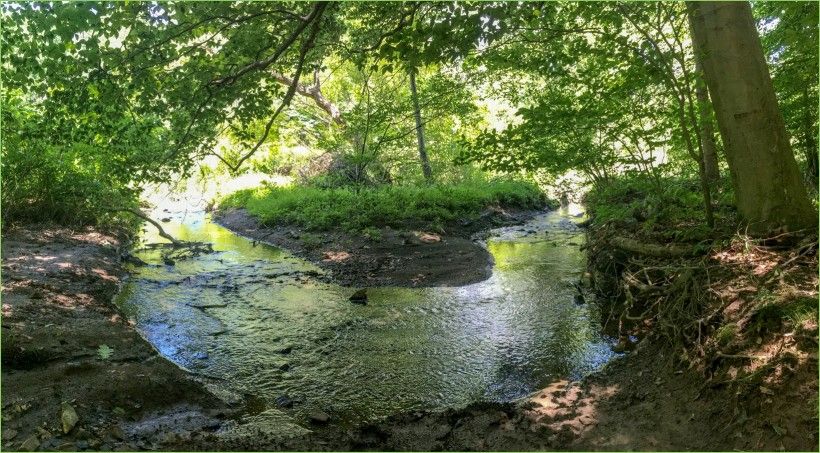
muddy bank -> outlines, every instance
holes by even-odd
[[[3,424],[2,445],[5,450],[123,450],[178,448],[189,441],[219,428],[231,410],[185,372],[159,355],[134,329],[112,303],[123,274],[120,264],[120,240],[88,229],[76,231],[44,226],[27,226],[4,231],[2,245],[2,382]]]
[[[244,210],[231,208],[214,214],[214,221],[240,235],[286,249],[298,256],[309,260],[330,272],[330,281],[345,286],[367,287],[388,286],[422,287],[445,286],[462,286],[487,279],[492,273],[492,255],[474,239],[474,235],[491,228],[522,223],[540,211],[511,211],[499,209],[488,210],[478,220],[454,222],[444,226],[440,232],[427,231],[408,225],[405,230],[386,228],[379,229],[375,238],[339,230],[319,233],[309,232],[294,226],[265,226]]]

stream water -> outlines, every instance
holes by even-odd
[[[214,223],[202,211],[172,215],[165,228],[179,239],[212,242],[215,252],[165,265],[157,250],[142,250],[135,253],[149,265],[136,267],[117,301],[143,334],[167,358],[193,372],[216,379],[236,394],[252,394],[268,408],[275,408],[287,398],[295,401],[292,408],[278,412],[302,420],[310,410],[321,409],[336,419],[354,423],[401,411],[458,406],[481,400],[508,401],[526,395],[560,378],[578,378],[600,367],[611,358],[610,339],[602,337],[595,304],[575,304],[573,285],[584,270],[583,235],[566,211],[542,214],[524,225],[495,230],[486,244],[495,261],[492,276],[486,281],[462,287],[411,288],[370,288],[367,306],[353,304],[347,299],[355,289],[322,282],[311,272],[321,272],[317,267],[280,249],[249,241]],[[143,240],[156,243],[157,238],[151,229]]]

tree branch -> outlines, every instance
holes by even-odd
[[[240,158],[235,165],[228,165],[231,171],[235,172],[240,168],[243,163],[255,153],[268,137],[273,123],[286,106],[288,106],[295,95],[306,57],[307,54],[314,44],[320,28],[322,15],[327,5],[326,3],[317,3],[314,8],[309,18],[312,22],[310,34],[301,47],[297,67],[288,89],[282,101],[277,109],[266,123],[264,132],[259,140],[251,150]],[[229,77],[230,82],[235,81],[237,77],[257,67],[262,67],[252,64],[247,66],[234,75]],[[296,34],[290,42],[292,44],[298,34]],[[308,25],[304,22],[302,30]],[[281,53],[278,48],[276,53]],[[264,67],[272,63],[274,59]]]
[[[127,208],[107,208],[107,210],[114,212],[127,212],[150,223],[157,229],[160,236],[168,240],[176,247],[182,246],[183,242],[176,239],[165,231],[160,224],[148,216],[137,209]]]
[[[345,127],[346,123],[342,117],[339,108],[324,96],[321,92],[320,85],[318,79],[317,73],[314,73],[314,84],[310,86],[300,83],[295,83],[296,89],[296,93],[309,98],[313,100],[317,106],[326,112],[338,126]],[[289,86],[294,85],[294,80],[279,72],[273,72],[273,76],[279,83]]]
[[[317,2],[314,6],[310,13],[284,41],[279,45],[274,53],[264,60],[255,61],[247,65],[235,73],[219,79],[212,80],[208,85],[230,85],[247,73],[259,69],[265,69],[278,60],[281,55],[295,42],[302,33],[311,23],[317,24],[327,5],[325,2]]]

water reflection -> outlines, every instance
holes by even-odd
[[[152,265],[133,269],[133,276],[119,300],[143,334],[167,357],[190,370],[225,379],[236,392],[260,395],[273,407],[276,396],[287,395],[297,402],[293,410],[298,413],[318,407],[334,414],[336,418],[356,421],[404,410],[466,404],[480,399],[505,401],[518,398],[560,377],[576,378],[599,367],[611,357],[608,343],[600,335],[594,306],[574,304],[572,285],[583,271],[583,256],[578,247],[583,238],[567,213],[548,213],[522,226],[500,230],[486,245],[496,261],[492,278],[473,285],[451,288],[370,288],[368,306],[352,305],[347,299],[353,290],[318,281],[309,274],[320,269],[277,248],[254,244],[207,220],[202,212],[172,219],[167,230],[180,239],[212,242],[216,253],[178,262],[175,266],[164,266],[157,251],[141,251],[139,257]]]

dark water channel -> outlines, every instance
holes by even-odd
[[[169,359],[195,373],[214,378],[233,393],[257,395],[269,408],[277,408],[276,398],[286,395],[296,404],[278,415],[300,420],[312,409],[321,409],[337,420],[356,422],[401,411],[461,405],[480,400],[509,401],[538,389],[559,378],[577,378],[598,368],[611,358],[610,340],[601,336],[599,320],[594,304],[575,305],[573,282],[578,280],[584,268],[583,235],[566,212],[552,212],[537,217],[524,225],[496,230],[486,244],[496,261],[491,279],[463,287],[370,289],[368,306],[354,305],[347,300],[354,289],[325,283],[314,277],[319,268],[282,250],[246,240],[209,221],[203,212],[174,216],[166,229],[180,239],[212,242],[216,252],[164,266],[158,251],[142,250],[136,254],[150,265],[135,268],[118,300],[144,336]],[[150,230],[145,241],[154,243],[157,239]]]

